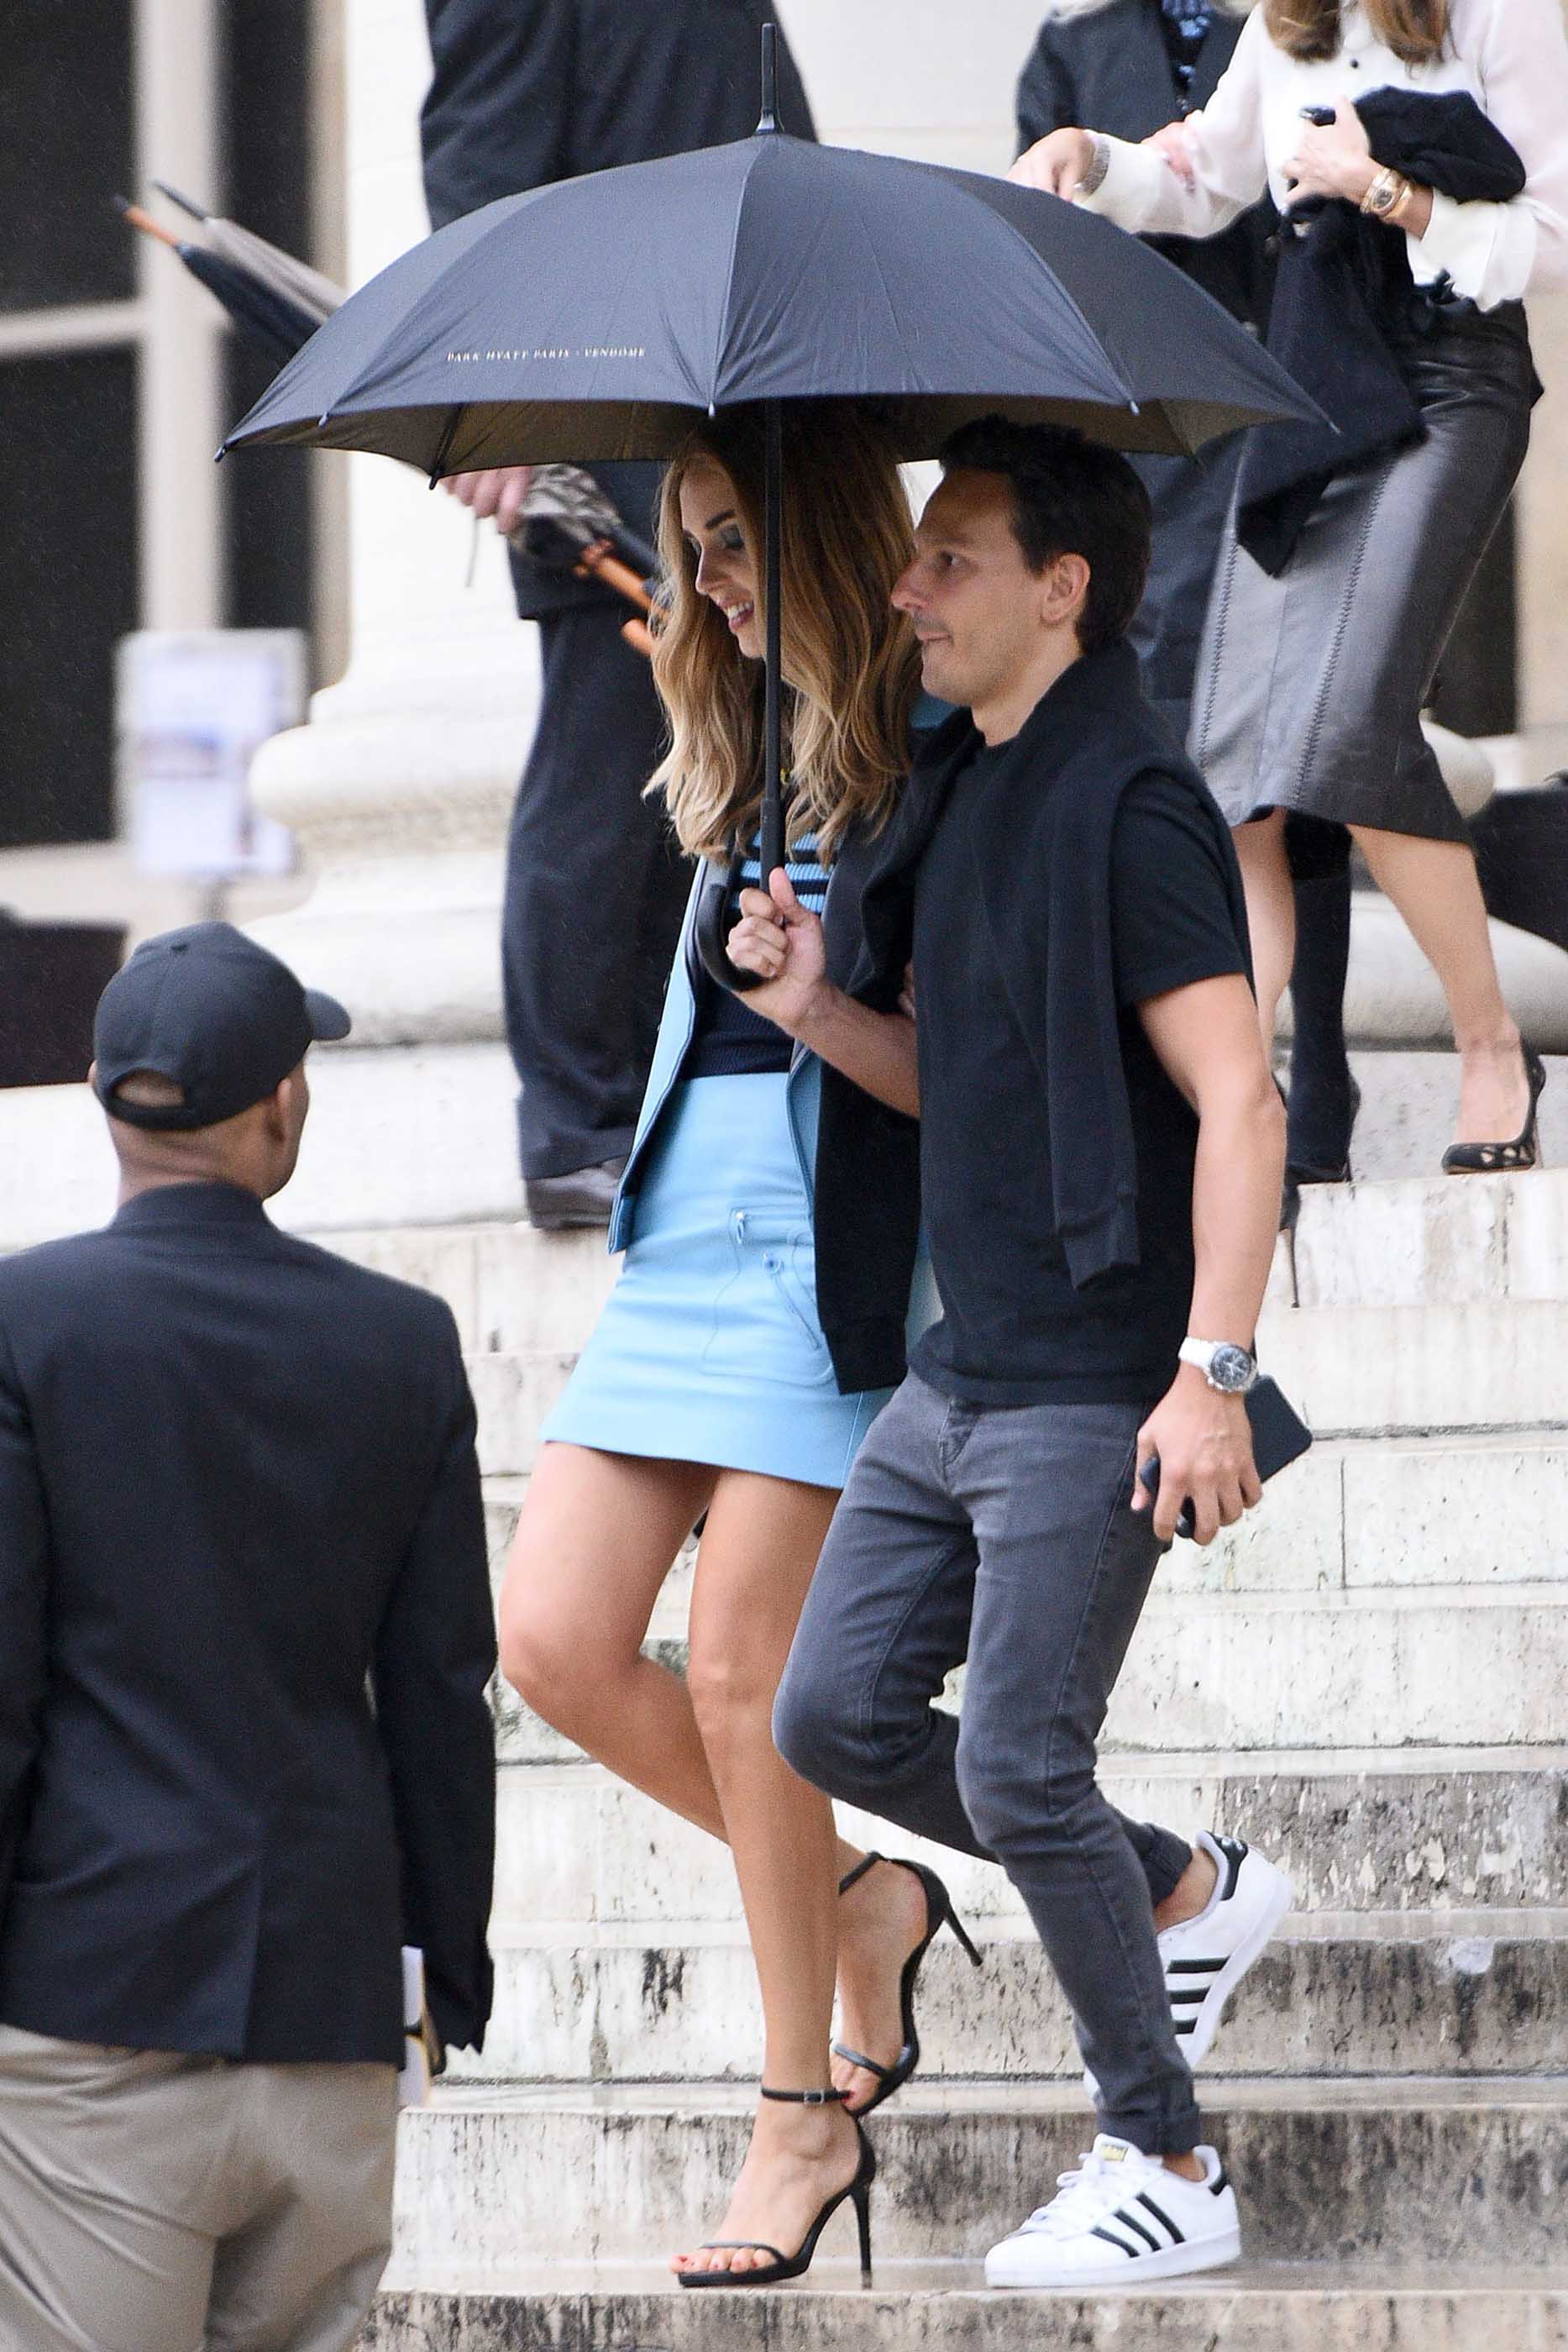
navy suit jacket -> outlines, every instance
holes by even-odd
[[[130,1202],[109,1227],[0,1261],[0,2021],[57,2037],[256,2061],[400,2061],[403,2043],[400,1943],[423,1946],[434,2020],[448,2042],[479,2044],[491,2003],[486,1931],[493,1867],[495,1753],[486,1690],[496,1654],[471,1400],[451,1311],[435,1298],[278,1232],[256,1197],[222,1184],[157,1189]]]

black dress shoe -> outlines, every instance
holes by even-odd
[[[528,1220],[538,1229],[549,1231],[607,1226],[619,1182],[626,1163],[623,1159],[615,1159],[556,1176],[528,1180],[525,1188]]]

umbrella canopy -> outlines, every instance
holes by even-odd
[[[256,340],[282,359],[298,352],[318,323],[309,312],[242,266],[204,247],[182,239],[175,248],[188,271],[216,298],[232,318]]]
[[[931,457],[956,425],[984,412],[1068,424],[1126,449],[1181,453],[1247,425],[1317,415],[1291,380],[1227,312],[1160,257],[1101,219],[1006,181],[763,133],[747,141],[563,182],[486,206],[442,230],[350,298],[229,436],[225,448],[263,440],[371,450],[416,463],[433,475],[523,462],[666,457],[695,416],[729,404],[848,396],[882,402],[902,456]]]
[[[996,179],[798,141],[777,131],[773,101],[776,32],[762,31],[762,121],[752,139],[569,180],[492,205],[445,227],[354,294],[299,353],[223,446],[268,441],[381,452],[442,475],[520,463],[666,457],[699,415],[736,404],[761,404],[767,417],[765,603],[767,635],[762,872],[783,862],[780,606],[782,404],[855,397],[878,403],[900,456],[931,457],[959,424],[987,413],[1065,424],[1124,449],[1180,454],[1245,425],[1321,414],[1244,328],[1172,266],[1117,229],[1056,199]]]

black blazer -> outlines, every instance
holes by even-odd
[[[401,2061],[401,1942],[424,1947],[433,2017],[447,2041],[479,2045],[492,1994],[486,1932],[493,1868],[495,1753],[486,1692],[495,1649],[471,1401],[451,1311],[434,1297],[279,1233],[252,1194],[207,1183],[154,1190],[128,1203],[107,1230],[47,1244],[0,1262],[0,2021],[57,2037],[258,2061]]]
[[[1156,0],[1077,0],[1047,15],[1019,80],[1017,101],[1019,151],[1061,127],[1082,127],[1139,142],[1169,122],[1178,112],[1200,109],[1207,102],[1235,50],[1245,13],[1217,6],[1202,48],[1190,93],[1184,104],[1178,100]],[[1151,243],[1244,322],[1261,327],[1267,321],[1273,268],[1266,245],[1276,222],[1272,205],[1266,201],[1213,239],[1150,238]]]
[[[424,0],[434,72],[422,111],[425,194],[435,228],[492,201],[571,176],[747,138],[757,128],[760,108],[760,30],[779,13],[773,0]],[[612,592],[513,555],[519,613],[530,618],[580,604],[621,604]],[[632,530],[652,540],[660,469],[651,465],[614,464],[591,468]],[[786,40],[779,38],[779,118],[783,130],[802,137],[815,136],[810,105]]]

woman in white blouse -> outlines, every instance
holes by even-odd
[[[1434,672],[1477,562],[1503,510],[1526,449],[1535,383],[1521,298],[1568,284],[1568,47],[1559,0],[1261,0],[1208,106],[1143,147],[1078,129],[1057,131],[1021,156],[1013,175],[1139,231],[1209,237],[1270,190],[1282,211],[1309,197],[1348,199],[1405,237],[1416,288],[1411,316],[1380,320],[1419,410],[1425,436],[1333,477],[1278,572],[1265,572],[1230,535],[1217,573],[1200,667],[1190,747],[1234,826],[1248,891],[1261,1017],[1270,1039],[1295,947],[1283,825],[1288,811],[1346,824],[1444,984],[1462,1066],[1456,1142],[1443,1164],[1456,1174],[1534,1164],[1541,1066],[1521,1041],[1500,992],[1471,850],[1417,722]],[[1519,154],[1526,184],[1511,202],[1463,202],[1379,170],[1354,101],[1382,89],[1470,96]],[[1303,109],[1334,110],[1332,122],[1308,122]]]

